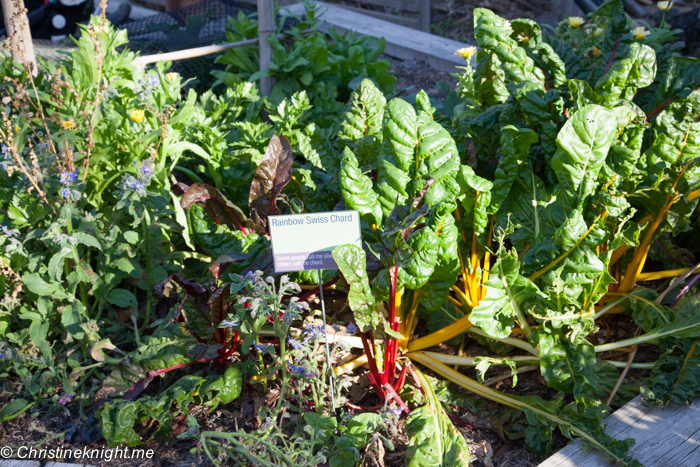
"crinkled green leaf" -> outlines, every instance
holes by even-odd
[[[352,148],[359,159],[358,164],[363,170],[375,167],[377,153],[382,141],[382,124],[386,99],[370,79],[364,79],[353,93],[348,104],[348,109],[343,120],[338,137],[340,141]]]
[[[577,199],[580,204],[587,196],[591,195],[596,184],[598,174],[604,163],[609,149],[617,134],[617,121],[613,113],[602,107],[594,104],[590,104],[582,108],[567,121],[557,137],[557,144],[559,148],[552,161],[552,168],[559,182],[570,191],[577,194]]]
[[[346,147],[343,153],[343,159],[342,168],[340,174],[340,181],[342,188],[343,197],[345,201],[346,208],[358,211],[362,217],[368,224],[377,226],[381,224],[383,217],[382,207],[379,202],[379,198],[377,194],[374,190],[372,182],[368,176],[363,174],[360,170],[357,159],[350,149]]]
[[[532,144],[538,141],[537,135],[534,131],[527,129],[519,129],[513,126],[507,126],[502,130],[501,141],[501,158],[495,173],[495,178],[491,192],[491,202],[487,210],[488,214],[493,214],[497,212],[510,193],[511,187],[518,176],[520,167],[527,158]]]
[[[541,300],[544,296],[533,282],[519,274],[519,261],[508,253],[503,253],[491,270],[491,275],[485,284],[486,294],[472,312],[470,316],[470,321],[491,336],[497,338],[504,338],[510,336],[514,326],[516,317],[521,316],[537,301]]]
[[[406,431],[409,438],[409,443],[406,453],[406,463],[407,467],[460,466],[469,465],[469,451],[463,436],[452,424],[427,380],[420,372],[416,370],[421,385],[426,393],[426,405],[413,410],[409,415],[406,421]]]
[[[332,252],[333,257],[346,280],[350,286],[348,294],[348,299],[350,307],[353,312],[356,322],[360,330],[364,332],[377,327],[381,321],[381,316],[375,309],[375,301],[370,287],[366,269],[366,259],[365,252],[360,248],[355,245],[348,244],[336,247]]]
[[[539,83],[543,88],[544,84],[544,77],[542,71],[535,66],[534,62],[523,48],[510,36],[513,29],[508,21],[498,16],[488,9],[482,8],[476,8],[473,13],[474,17],[474,35],[479,47],[497,55],[501,63],[501,67],[505,73],[506,80],[515,83],[527,80]]]
[[[528,246],[534,246],[542,241],[544,230],[543,224],[544,220],[544,209],[550,201],[544,182],[534,172],[530,163],[524,162],[521,166],[517,177],[513,183],[510,193],[497,214],[496,225],[505,227],[508,219],[519,227],[508,237],[518,251],[524,249]]]
[[[542,375],[551,387],[558,390],[574,394],[577,400],[581,400],[592,395],[599,381],[595,370],[596,358],[594,347],[586,340],[579,336],[573,343],[567,336],[557,331],[548,332],[543,329],[536,329],[532,338],[538,342],[540,364]]]
[[[656,72],[656,56],[654,50],[650,47],[634,41],[626,47],[619,47],[611,66],[605,75],[595,84],[595,90],[601,97],[600,105],[611,108],[621,99],[632,100],[638,89],[650,85],[654,80]]]

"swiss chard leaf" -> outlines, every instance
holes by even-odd
[[[259,225],[267,229],[267,218],[271,215],[282,214],[277,205],[277,199],[284,188],[290,181],[292,177],[293,159],[292,149],[288,139],[283,136],[273,135],[268,145],[263,158],[254,175],[249,196],[249,208],[252,219]]]
[[[335,260],[341,272],[350,286],[348,297],[350,307],[353,312],[356,322],[360,330],[364,332],[377,327],[381,321],[381,315],[375,309],[375,301],[370,287],[366,269],[366,261],[365,252],[360,248],[355,245],[348,244],[336,247],[332,253]]]
[[[581,108],[565,124],[557,138],[558,149],[552,160],[552,168],[557,178],[562,185],[576,195],[579,204],[592,194],[597,182],[598,175],[605,161],[608,152],[617,134],[617,120],[614,114],[603,107],[593,104]]]
[[[418,382],[426,393],[426,405],[413,410],[406,421],[406,429],[409,439],[409,443],[406,453],[406,466],[411,467],[421,467],[436,466],[453,467],[469,465],[469,451],[463,436],[454,426],[449,419],[429,382],[417,369]]]

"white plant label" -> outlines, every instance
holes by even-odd
[[[334,212],[270,216],[268,219],[271,237],[275,272],[279,273],[284,272],[323,269],[339,269],[332,256],[332,251],[335,247],[346,244],[354,244],[361,248],[360,218],[358,211],[332,211]]]

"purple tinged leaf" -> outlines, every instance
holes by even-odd
[[[273,135],[267,148],[262,161],[256,171],[252,181],[249,197],[249,209],[251,217],[256,224],[267,229],[267,218],[271,215],[282,214],[276,204],[278,197],[284,188],[291,180],[293,164],[293,155],[290,143],[286,137]]]
[[[161,296],[170,297],[171,293],[173,292],[174,288],[172,283],[179,285],[190,298],[206,298],[209,293],[205,287],[194,281],[185,279],[177,274],[172,274],[165,280],[155,285],[155,293]]]
[[[225,273],[231,263],[238,262],[243,262],[251,256],[249,254],[239,253],[230,253],[229,255],[225,255],[219,258],[213,263],[208,268],[215,280],[218,282],[221,275]]]
[[[232,203],[216,188],[205,184],[195,183],[187,189],[182,198],[181,203],[182,208],[186,210],[192,205],[195,204],[203,208],[204,213],[218,224],[227,226],[233,230],[239,230],[246,234],[252,233],[252,223],[247,218],[241,209]]]

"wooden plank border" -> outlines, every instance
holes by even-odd
[[[617,410],[605,420],[607,434],[617,439],[634,438],[636,443],[629,452],[646,467],[700,467],[700,398],[691,405],[683,405],[671,403],[665,406],[644,406],[640,395],[630,402]],[[580,439],[576,440],[541,463],[539,467],[614,467],[614,463],[605,459],[600,452],[592,448],[584,450]]]
[[[451,73],[459,72],[458,66],[465,66],[465,62],[462,57],[455,55],[456,50],[471,45],[413,29],[376,18],[335,5],[319,2],[315,2],[323,14],[321,18],[324,22],[321,26],[321,31],[327,31],[329,26],[333,25],[339,31],[351,30],[360,35],[385,37],[386,43],[385,54],[402,59],[412,59],[427,60],[431,67],[440,71]],[[280,9],[286,10],[295,15],[304,16],[304,7],[303,3],[297,3]]]

